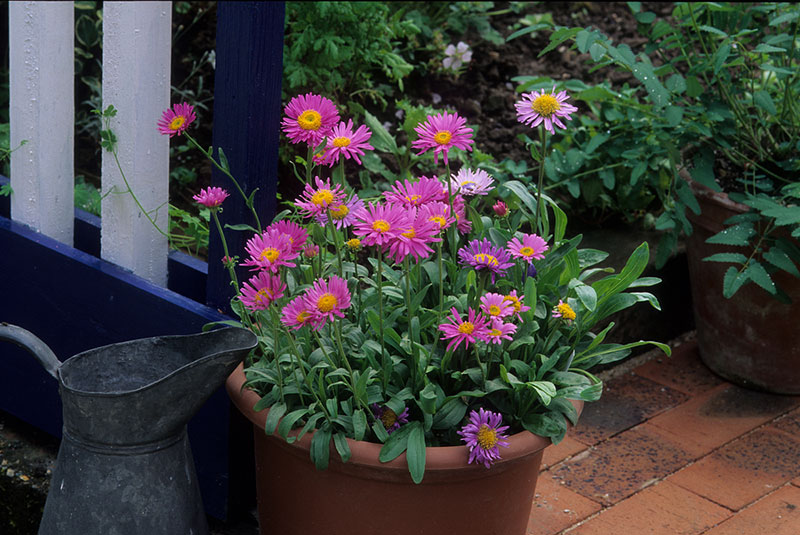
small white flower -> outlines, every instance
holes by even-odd
[[[436,93],[432,93],[431,98],[432,98],[432,102],[434,105],[440,103],[442,100],[442,98],[440,94]]]
[[[446,47],[445,52],[446,57],[443,61],[443,67],[446,69],[450,69],[456,71],[464,64],[469,62],[472,56],[472,52],[468,45],[464,42],[460,42],[455,46],[450,44]]]

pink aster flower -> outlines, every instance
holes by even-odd
[[[440,231],[449,227],[455,221],[455,217],[450,215],[450,208],[448,204],[444,202],[431,202],[420,207],[417,217],[434,222],[437,224]]]
[[[406,408],[398,415],[393,410],[388,407],[372,403],[370,407],[376,420],[380,420],[389,435],[390,434],[399,429],[403,424],[408,423],[408,408]]]
[[[479,169],[473,171],[462,166],[459,172],[451,177],[451,186],[454,192],[460,192],[463,196],[480,195],[485,195],[493,189],[493,184],[494,180],[486,171]]]
[[[242,285],[240,299],[243,305],[248,309],[253,312],[266,309],[273,302],[282,297],[286,288],[286,284],[281,281],[280,276],[271,274],[266,271],[262,271],[253,277]]]
[[[319,225],[324,227],[327,224],[329,212],[336,228],[340,229],[352,226],[365,210],[364,203],[357,195],[352,195],[346,202],[330,205],[326,211],[320,213],[316,216],[316,220]]]
[[[298,296],[283,308],[281,315],[281,321],[284,325],[293,329],[297,330],[306,325],[314,325],[313,316],[311,312],[308,308],[305,301],[305,296]]]
[[[536,234],[524,234],[522,241],[515,237],[510,240],[507,244],[507,251],[514,257],[524,259],[530,264],[535,259],[540,259],[544,258],[544,254],[549,248],[545,240]]]
[[[339,114],[332,101],[324,97],[310,93],[294,97],[287,105],[284,110],[286,116],[282,121],[282,128],[293,144],[304,142],[313,147],[319,144],[325,136],[329,136],[333,128],[339,121]]]
[[[344,311],[350,306],[351,296],[345,280],[334,275],[327,281],[320,279],[316,280],[304,295],[306,310],[311,314],[314,327],[318,329],[324,325],[326,321],[333,321],[335,317],[344,318]]]
[[[487,411],[480,407],[479,412],[471,411],[468,423],[457,432],[466,444],[469,450],[469,456],[468,463],[478,462],[484,464],[488,469],[497,460],[501,458],[498,446],[509,447],[506,432],[509,426],[501,426],[502,420],[501,414]]]
[[[480,308],[487,316],[493,320],[503,318],[510,316],[514,313],[514,305],[505,299],[504,295],[495,293],[486,293],[480,300]]]
[[[469,308],[467,320],[463,320],[455,307],[451,308],[452,316],[446,319],[450,322],[439,325],[438,329],[443,332],[442,340],[451,340],[445,350],[456,349],[463,340],[465,345],[465,349],[478,340],[485,341],[489,330],[487,325],[488,321],[481,313]]]
[[[427,258],[434,251],[429,246],[430,243],[440,242],[441,238],[437,237],[440,230],[439,224],[419,216],[413,208],[409,211],[409,219],[411,222],[411,226],[389,244],[389,256],[394,258],[396,263],[401,263],[409,254],[415,259]]]
[[[524,298],[524,295],[517,296],[517,290],[513,290],[503,297],[506,301],[510,302],[513,307],[513,312],[518,319],[521,319],[521,313],[528,311],[530,308],[529,306],[525,306],[523,302]]]
[[[301,211],[305,217],[316,217],[325,212],[328,207],[341,204],[345,196],[341,185],[337,184],[332,186],[329,178],[324,182],[317,176],[315,180],[316,187],[312,187],[310,183],[306,184],[303,192],[299,198],[295,200],[294,205]]]
[[[454,113],[450,114],[446,112],[427,117],[427,121],[414,129],[420,137],[412,143],[412,148],[422,149],[418,154],[422,154],[429,149],[434,149],[434,162],[438,164],[438,156],[441,152],[446,165],[448,162],[448,152],[453,146],[466,151],[472,151],[473,141],[471,137],[473,133],[472,129],[466,126],[466,120]]]
[[[572,119],[570,114],[577,112],[577,108],[565,102],[569,98],[565,90],[555,94],[555,86],[549,95],[543,90],[522,95],[522,99],[515,104],[519,122],[535,127],[544,122],[544,128],[554,135],[554,124],[561,129],[566,129],[565,125],[561,122],[561,118],[568,120]]]
[[[300,225],[295,222],[288,220],[281,220],[270,224],[266,229],[266,233],[275,230],[280,234],[288,236],[291,244],[291,248],[292,252],[298,252],[302,251],[307,240],[308,232]]]
[[[172,109],[168,109],[163,112],[161,118],[157,124],[159,132],[163,135],[169,135],[170,138],[174,136],[183,133],[196,118],[193,106],[187,103],[175,103]]]
[[[432,178],[421,176],[418,180],[414,181],[405,180],[403,181],[398,180],[392,186],[390,191],[384,192],[384,196],[387,202],[407,206],[421,206],[433,202],[444,202],[447,198],[446,190],[436,177]]]
[[[487,335],[487,343],[501,344],[503,340],[513,340],[513,335],[517,329],[516,325],[512,323],[506,323],[499,319],[494,318],[492,321],[491,326]]]
[[[221,205],[224,200],[229,196],[228,192],[222,188],[218,187],[209,187],[201,190],[200,193],[192,197],[196,202],[208,208],[216,208]]]
[[[483,240],[473,240],[458,251],[459,258],[461,263],[470,265],[477,270],[487,269],[491,274],[493,284],[497,275],[504,276],[507,269],[513,265],[507,252],[501,248],[493,245],[488,239],[484,238]]]
[[[410,228],[412,223],[407,210],[400,206],[389,204],[368,204],[364,211],[360,214],[353,227],[353,233],[361,238],[361,245],[368,245],[387,246]]]
[[[471,231],[472,223],[466,215],[466,203],[462,195],[457,194],[453,196],[453,210],[456,219],[458,231],[462,234],[467,234]]]
[[[371,136],[371,132],[366,125],[359,126],[357,130],[353,131],[353,122],[350,118],[347,123],[341,122],[333,128],[328,138],[323,157],[321,158],[320,163],[332,167],[338,162],[341,155],[346,159],[352,158],[360,165],[361,163],[359,156],[364,154],[364,150],[373,150],[373,147],[368,143]]]
[[[289,236],[285,234],[281,234],[278,230],[272,229],[261,234],[257,234],[246,243],[245,250],[250,256],[246,261],[242,263],[242,266],[253,266],[253,270],[268,270],[276,274],[281,266],[292,267],[296,264],[289,262],[299,256],[299,251],[293,251],[291,240]]]
[[[508,207],[502,200],[498,200],[493,206],[492,208],[495,213],[498,217],[506,217],[509,213]]]

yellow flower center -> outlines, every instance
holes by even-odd
[[[343,137],[338,137],[334,138],[332,143],[334,147],[346,147],[350,145],[351,141],[349,138],[345,137],[341,136]]]
[[[433,221],[439,224],[440,228],[444,228],[446,225],[446,220],[444,217],[440,216],[433,216],[429,218],[429,221]]]
[[[379,219],[373,222],[372,226],[373,230],[383,233],[388,231],[391,227],[387,221]]]
[[[185,117],[179,115],[179,116],[174,117],[169,124],[169,128],[172,130],[177,130],[181,128],[185,122],[186,121]]]
[[[348,240],[346,243],[348,247],[352,250],[357,250],[360,248],[361,244],[360,240],[356,238],[355,238]]]
[[[296,321],[299,325],[300,324],[304,323],[309,319],[310,315],[307,311],[301,311],[296,317]]]
[[[510,295],[506,295],[508,296],[504,296],[504,301],[509,301],[513,305],[515,314],[517,311],[518,313],[521,308],[521,304],[519,300],[519,299],[514,296]]]
[[[492,316],[496,316],[500,315],[501,311],[500,307],[496,305],[490,305],[489,310],[489,314]]]
[[[535,99],[531,104],[531,108],[537,113],[543,117],[550,117],[561,108],[561,105],[553,95],[544,94]]]
[[[476,439],[478,443],[483,450],[489,450],[495,447],[498,442],[498,438],[496,430],[484,424],[482,424],[477,433]]]
[[[498,337],[502,335],[502,333],[499,329],[493,328],[489,331],[489,335],[492,336]]]
[[[335,220],[341,220],[345,218],[349,213],[349,208],[345,205],[341,205],[334,208],[331,208],[330,213],[331,211],[331,217]]]
[[[261,253],[260,257],[270,262],[274,262],[278,259],[280,255],[280,251],[274,248],[265,248]]]
[[[499,263],[495,257],[491,255],[483,253],[479,253],[474,256],[475,262],[483,263],[495,267],[499,265]]]
[[[415,230],[412,228],[407,231],[402,233],[402,235],[408,238],[414,238],[416,237]]]
[[[569,304],[565,303],[558,304],[556,308],[560,314],[561,313],[562,317],[568,320],[573,320],[576,318],[576,314]]]
[[[272,296],[271,292],[265,288],[261,288],[254,296],[254,300],[262,304],[271,300]]]
[[[300,127],[305,130],[318,130],[321,126],[321,117],[320,113],[314,110],[306,110],[298,117],[297,122]]]
[[[464,322],[459,325],[458,330],[460,333],[465,334],[470,334],[474,331],[475,327],[471,322]]]
[[[434,136],[434,141],[440,145],[444,145],[450,142],[452,138],[451,132],[445,130],[437,132]]]
[[[384,410],[380,418],[381,421],[386,429],[388,429],[394,425],[397,420],[397,416],[395,412],[387,407]]]
[[[325,189],[321,189],[313,194],[311,198],[311,202],[317,206],[326,206],[334,201],[334,196],[331,190]]]
[[[466,180],[468,181],[465,181],[461,182],[461,188],[464,189],[472,189],[472,187],[476,185],[476,182]]]
[[[337,305],[337,300],[335,296],[330,293],[325,293],[318,299],[317,304],[317,308],[322,312],[329,312]]]
[[[535,252],[533,248],[529,247],[526,246],[519,249],[519,253],[526,257],[530,257],[530,256],[534,255]]]
[[[418,204],[421,198],[421,196],[417,194],[414,194],[410,196],[406,196],[405,199],[409,202],[413,204]]]

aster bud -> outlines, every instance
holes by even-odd
[[[503,201],[499,200],[493,205],[493,210],[498,217],[505,217],[509,214],[509,210],[507,205]]]
[[[303,252],[304,256],[309,259],[314,258],[319,254],[319,246],[315,244],[309,244],[304,247]]]

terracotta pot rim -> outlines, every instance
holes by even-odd
[[[468,455],[465,446],[442,446],[440,447],[428,447],[426,451],[426,480],[430,472],[445,472],[457,470],[470,470],[485,476],[486,468],[479,464],[467,464]],[[226,388],[231,399],[244,416],[260,429],[264,429],[268,410],[256,412],[252,409],[261,398],[257,393],[243,387],[246,380],[242,363],[229,376],[226,382]],[[504,471],[504,467],[511,467],[528,457],[536,454],[551,444],[551,440],[526,431],[509,436],[509,447],[501,449],[502,459],[492,466],[493,471]],[[393,460],[385,463],[378,461],[378,454],[383,444],[347,439],[352,455],[347,465],[369,468],[378,467],[382,470],[392,471],[407,474],[407,466],[405,452]],[[272,436],[283,447],[295,454],[308,458],[312,432],[307,433],[301,439],[289,444],[276,431]],[[575,401],[576,408],[581,411],[584,402]],[[338,460],[338,455],[332,453],[330,461]],[[292,434],[298,434],[296,429]]]
[[[731,200],[728,194],[722,190],[718,192],[700,183],[693,180],[688,172],[682,168],[679,173],[683,179],[687,182],[695,196],[703,198],[711,202],[722,206],[729,210],[738,213],[747,213],[751,208],[741,203]],[[692,214],[690,210],[686,213]]]

